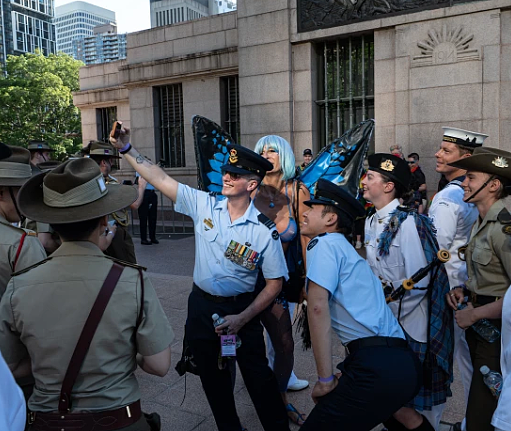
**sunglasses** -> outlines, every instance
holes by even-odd
[[[413,161],[407,161],[408,164],[414,164],[417,162]]]
[[[228,174],[233,181],[235,181],[239,180],[242,176],[241,174],[229,172],[227,171],[223,171],[222,169],[222,175],[226,175]]]

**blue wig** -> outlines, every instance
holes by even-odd
[[[282,174],[282,180],[286,181],[292,179],[295,175],[296,170],[295,165],[295,157],[292,149],[289,143],[282,137],[275,135],[269,135],[261,138],[257,143],[254,150],[258,154],[262,154],[264,147],[275,150],[279,155]]]

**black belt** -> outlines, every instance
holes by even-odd
[[[200,295],[209,300],[216,303],[220,303],[235,302],[250,299],[253,297],[253,292],[248,292],[240,294],[236,296],[225,297],[212,295],[204,291],[194,283],[192,291],[200,294]]]
[[[155,193],[155,190],[150,189],[146,189],[145,188],[144,193]]]
[[[470,294],[471,298],[471,302],[474,304],[480,305],[481,306],[486,305],[490,303],[495,302],[501,298],[502,297],[494,296],[481,295],[471,292]]]
[[[384,346],[391,347],[397,347],[401,348],[408,347],[408,342],[404,339],[392,337],[386,337],[374,336],[372,337],[362,338],[349,342],[346,347],[348,350],[349,354],[353,354],[358,350],[362,348],[371,347],[380,347]]]
[[[28,412],[28,422],[34,430],[41,431],[70,431],[74,430],[87,431],[107,431],[118,430],[129,426],[137,422],[142,415],[140,401],[137,401],[129,405],[115,410],[99,412],[77,413],[69,413],[65,414],[59,413],[54,413]]]

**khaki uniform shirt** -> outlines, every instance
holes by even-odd
[[[46,253],[35,233],[31,231],[15,227],[0,215],[0,299],[4,293],[12,273],[26,268],[46,258]],[[16,264],[16,268],[14,270],[14,264],[22,236],[27,231],[23,245]]]
[[[470,240],[465,253],[467,267],[468,277],[466,284],[467,288],[471,291],[481,295],[496,296],[504,296],[511,282],[511,236],[507,235],[502,232],[503,225],[499,222],[498,217],[501,210],[505,208],[503,201],[500,200],[493,204],[483,221],[477,220],[472,229]]]
[[[45,262],[13,277],[0,304],[0,350],[8,363],[16,363],[29,353],[35,382],[34,392],[29,401],[29,410],[43,412],[56,411],[63,379],[84,324],[113,263],[96,245],[86,241],[66,242]],[[144,311],[140,327],[136,328],[141,302],[141,287],[139,271],[132,267],[125,267],[96,331],[72,392],[72,411],[88,410],[97,411],[117,409],[140,399],[139,387],[133,371],[137,369],[136,356],[137,352],[145,356],[154,355],[166,349],[172,342],[174,334],[148,277],[144,273]]]

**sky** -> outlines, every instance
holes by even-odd
[[[115,12],[118,28],[118,33],[122,33],[133,32],[148,29],[150,28],[150,0],[83,0],[89,3],[96,5]],[[55,0],[55,7],[61,6],[72,2],[72,0]]]

